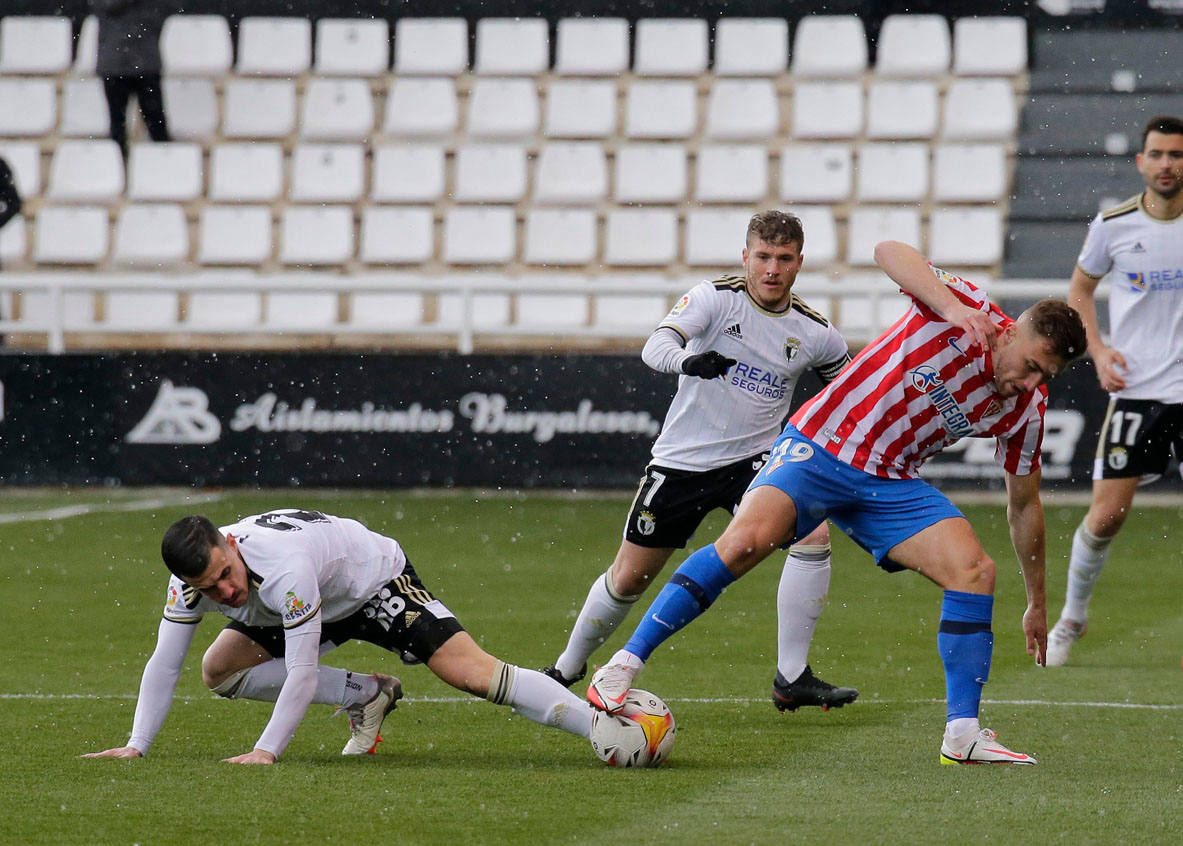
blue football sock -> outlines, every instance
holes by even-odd
[[[993,596],[950,591],[944,593],[938,637],[938,647],[946,674],[947,706],[947,720],[978,717],[983,686],[987,679],[991,663],[993,640],[991,629]]]
[[[685,626],[707,609],[710,605],[735,578],[718,555],[713,545],[698,549],[682,563],[652,603],[624,648],[643,660],[647,660],[656,647],[671,635]]]

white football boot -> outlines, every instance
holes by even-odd
[[[940,761],[944,765],[967,764],[1017,764],[1034,765],[1037,760],[1025,754],[1013,752],[998,742],[996,733],[989,729],[982,729],[975,734],[970,734],[963,741],[951,740],[947,735],[942,743]]]
[[[377,744],[381,739],[379,731],[387,714],[396,707],[396,703],[403,695],[401,683],[398,679],[392,676],[374,673],[372,677],[378,682],[378,689],[374,696],[367,702],[339,709],[348,715],[351,737],[342,750],[342,755],[375,754]]]
[[[1046,666],[1062,666],[1067,663],[1072,645],[1084,635],[1087,629],[1087,623],[1083,622],[1080,623],[1061,617],[1053,627],[1048,637],[1047,652],[1045,659]]]
[[[598,668],[594,673],[587,692],[587,698],[594,707],[610,713],[618,712],[623,708],[626,697],[640,668],[618,663]]]

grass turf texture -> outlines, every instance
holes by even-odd
[[[108,843],[219,842],[601,843],[785,843],[824,838],[841,842],[1166,842],[1176,836],[1183,809],[1182,578],[1178,507],[1138,508],[1115,547],[1092,607],[1092,629],[1065,669],[1037,669],[1025,653],[1020,625],[1024,597],[1001,506],[964,508],[999,565],[994,664],[982,716],[1006,744],[1039,758],[1036,768],[942,767],[937,762],[943,718],[943,677],[935,647],[940,591],[916,574],[887,575],[837,532],[830,599],[810,659],[819,676],[861,688],[860,701],[840,710],[778,714],[767,699],[775,661],[774,601],[779,555],[733,586],[707,615],[661,648],[637,683],[667,699],[678,721],[679,738],[669,764],[653,772],[604,768],[586,743],[457,692],[373,646],[352,644],[330,654],[329,663],[361,671],[390,671],[402,677],[409,698],[390,716],[377,757],[341,758],[347,727],[324,706],[313,706],[280,763],[272,768],[234,767],[218,759],[248,751],[268,718],[270,704],[215,699],[200,683],[199,655],[221,628],[221,617],[203,622],[166,723],[148,758],[132,761],[76,759],[76,755],[126,742],[140,673],[154,641],[167,576],[158,558],[159,535],[172,520],[198,509],[219,523],[272,507],[296,505],[352,516],[401,541],[424,580],[487,649],[508,661],[538,668],[556,657],[588,585],[614,555],[627,500],[618,496],[570,500],[463,492],[435,495],[279,491],[226,494],[220,502],[0,524],[0,589],[6,613],[0,696],[0,726],[8,759],[0,777],[0,842]],[[1083,508],[1048,507],[1050,618],[1059,611],[1070,538]],[[103,491],[8,499],[0,512],[108,502]],[[605,660],[631,629],[640,607],[598,657]],[[718,513],[698,533],[705,544],[725,525]],[[1166,709],[1083,706],[1084,702],[1168,705]]]

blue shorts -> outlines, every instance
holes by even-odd
[[[890,573],[906,569],[888,558],[888,553],[894,546],[943,519],[964,516],[945,496],[926,482],[918,479],[887,479],[861,471],[839,460],[799,432],[794,426],[788,425],[772,449],[770,459],[752,481],[748,490],[765,485],[777,487],[791,497],[798,511],[794,539],[804,538],[827,518],[874,557],[878,565]]]

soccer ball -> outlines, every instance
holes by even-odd
[[[657,767],[667,758],[673,747],[676,733],[674,717],[664,702],[652,693],[638,689],[631,689],[626,696],[623,708],[617,714],[597,710],[593,717],[589,740],[597,756],[612,767]]]

